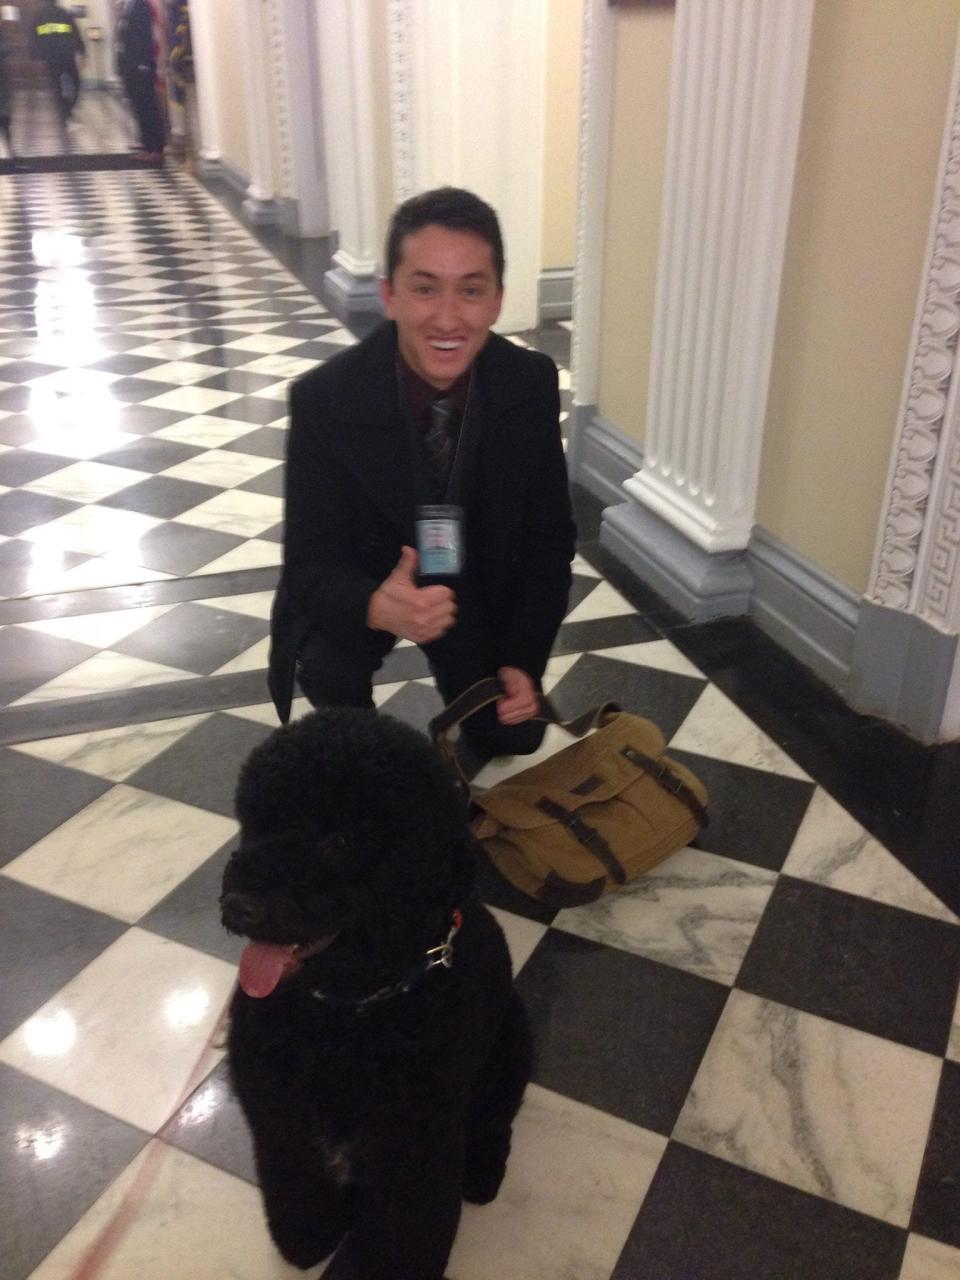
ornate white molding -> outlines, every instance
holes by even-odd
[[[957,356],[960,331],[960,48],[958,44],[928,247],[889,476],[876,553],[867,598],[887,607],[916,613],[942,629],[960,630],[960,385]]]
[[[269,94],[273,106],[275,133],[277,144],[277,189],[279,194],[288,198],[295,198],[291,133],[290,86],[286,69],[292,56],[285,37],[283,5],[290,0],[266,0],[264,12],[264,25],[266,37],[266,58]]]
[[[390,0],[388,11],[388,47],[393,164],[393,190],[395,203],[399,204],[415,193],[415,170],[414,89],[412,33],[413,27],[413,0]]]
[[[573,319],[571,360],[574,400],[577,405],[595,405],[598,399],[600,339],[603,286],[604,233],[609,162],[615,19],[607,0],[586,0],[583,17],[575,272],[573,286]],[[576,440],[571,443],[576,456]]]
[[[643,469],[624,486],[630,494],[709,553],[746,548],[753,525],[781,275],[805,84],[813,0],[677,0],[666,168]]]

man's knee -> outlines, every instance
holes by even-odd
[[[528,755],[534,753],[541,745],[547,725],[542,721],[532,720],[513,725],[503,725],[497,720],[495,706],[484,709],[463,723],[461,730],[467,742],[474,751],[488,758],[505,755]]]
[[[385,656],[380,645],[360,642],[351,647],[318,635],[309,637],[300,653],[297,668],[297,679],[302,692],[314,706],[350,706],[366,708],[372,707],[372,678]]]

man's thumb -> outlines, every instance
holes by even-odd
[[[417,571],[418,565],[418,555],[416,550],[406,545],[401,549],[401,555],[391,575],[407,578],[412,582]]]

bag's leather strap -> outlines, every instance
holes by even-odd
[[[457,774],[468,797],[473,790],[449,736],[451,730],[476,712],[504,696],[504,689],[497,678],[491,677],[478,682],[463,692],[430,721],[429,732],[435,749]],[[575,737],[579,738],[605,723],[622,709],[612,702],[600,705],[569,721],[563,721],[547,697],[539,694],[539,715],[533,718],[561,727]]]
[[[622,885],[626,883],[626,874],[623,867],[602,835],[578,814],[569,810],[547,797],[543,797],[536,803],[539,809],[561,825],[602,864],[607,873],[615,883]]]
[[[436,744],[440,738],[479,710],[504,696],[505,691],[497,679],[492,677],[478,682],[463,692],[430,722],[429,730],[432,741]],[[605,703],[569,721],[564,721],[545,695],[539,696],[540,713],[534,718],[561,727],[575,737],[581,737],[608,721],[611,716],[620,712],[621,708],[613,702]]]
[[[653,759],[632,746],[625,746],[620,749],[623,756],[646,771],[659,785],[676,796],[688,809],[701,828],[709,825],[709,819],[706,811],[699,799],[678,774],[674,772],[666,761]]]

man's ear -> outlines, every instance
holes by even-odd
[[[393,310],[394,294],[390,278],[382,275],[379,280],[379,285],[380,295],[384,305],[386,315],[388,319],[394,319]]]

